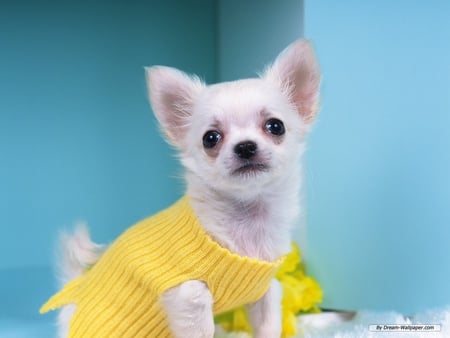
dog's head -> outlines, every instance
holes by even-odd
[[[286,175],[290,168],[298,169],[298,159],[303,150],[304,138],[318,110],[318,97],[320,78],[319,69],[310,44],[304,40],[300,40],[290,45],[259,78],[228,82],[207,86],[199,80],[173,68],[157,66],[146,69],[151,104],[154,112],[169,142],[179,150],[182,161],[188,171],[215,189],[237,193],[251,190],[255,192],[270,182]]]

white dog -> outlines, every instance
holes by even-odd
[[[306,40],[299,40],[290,45],[260,77],[205,86],[199,79],[172,68],[157,66],[146,69],[151,106],[169,143],[176,147],[186,171],[187,197],[175,207],[168,208],[171,212],[189,208],[201,227],[200,235],[194,235],[193,240],[205,233],[208,250],[216,250],[228,258],[208,265],[206,276],[187,280],[178,280],[165,289],[152,288],[150,273],[154,270],[158,271],[156,278],[165,278],[161,266],[145,268],[150,260],[159,260],[173,264],[166,271],[178,268],[177,262],[170,262],[175,254],[181,267],[190,262],[182,262],[185,254],[171,253],[172,247],[180,251],[178,243],[191,234],[191,228],[186,236],[182,230],[169,234],[171,226],[155,231],[154,218],[128,231],[104,252],[90,240],[86,229],[81,228],[71,237],[66,237],[64,243],[63,272],[67,280],[75,279],[83,282],[71,283],[62,291],[70,294],[71,299],[57,298],[42,308],[46,311],[65,305],[60,315],[60,337],[89,337],[96,331],[98,337],[166,337],[214,337],[213,315],[227,305],[222,305],[221,295],[234,287],[227,284],[225,290],[215,291],[221,281],[233,276],[229,282],[253,291],[261,283],[262,287],[257,299],[241,294],[242,302],[250,301],[248,312],[256,338],[280,337],[281,332],[281,291],[271,272],[268,280],[256,276],[247,278],[234,271],[227,259],[254,264],[263,264],[261,269],[276,267],[282,257],[290,251],[291,231],[299,212],[300,203],[299,194],[302,179],[300,161],[305,148],[305,138],[318,110],[320,73],[312,48]],[[126,326],[127,317],[121,316],[128,306],[138,313],[148,300],[143,292],[156,289],[159,312],[164,312],[164,325],[168,327],[166,332],[160,327],[145,331],[143,323],[137,332],[135,326],[136,318]],[[143,248],[131,250],[135,243],[124,245],[138,230],[140,239],[152,231],[152,236],[168,233],[168,237],[157,244],[164,252],[159,256],[147,246],[148,255],[132,256]],[[119,304],[122,289],[114,289],[122,282],[116,282],[131,268],[138,272],[130,272],[127,281],[138,278],[133,292],[140,295],[139,302],[133,303],[133,294],[127,295],[128,301]],[[88,303],[75,290],[83,283],[89,288],[89,280],[102,286],[91,292],[96,301]],[[115,271],[101,282],[99,277],[89,277],[97,272],[108,269]],[[199,266],[216,254],[198,246],[205,256],[195,264]],[[212,269],[219,269],[225,265],[227,273],[217,272],[218,277],[209,278]],[[104,289],[108,289],[108,302],[99,300]],[[94,311],[87,317],[82,317],[81,311]],[[123,293],[129,292],[130,281],[125,284]],[[110,319],[100,320],[108,314]],[[145,320],[153,321],[154,316]]]

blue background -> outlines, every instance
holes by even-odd
[[[308,262],[311,272],[318,278],[325,290],[325,306],[353,309],[395,309],[407,314],[433,307],[450,305],[450,22],[450,1],[347,1],[307,1],[305,7],[305,35],[314,39],[323,73],[322,110],[315,130],[311,135],[307,159],[308,235]]]
[[[208,81],[215,81],[215,40],[216,4],[211,1],[95,1],[29,1],[0,2],[0,295],[0,325],[6,328],[0,332],[1,337],[14,336],[16,328],[27,328],[22,324],[16,324],[16,319],[50,322],[51,315],[39,316],[37,310],[56,289],[52,268],[58,231],[65,227],[71,228],[77,220],[87,220],[96,241],[109,243],[128,226],[174,201],[183,191],[183,183],[178,178],[180,171],[173,152],[162,139],[148,103],[143,66],[164,64],[197,73]],[[50,337],[48,333],[32,331],[23,335],[33,337]]]
[[[56,288],[51,269],[57,232],[63,227],[70,227],[78,220],[88,220],[95,241],[110,242],[129,225],[169,204],[184,192],[181,171],[172,151],[162,140],[147,101],[143,67],[155,64],[169,65],[200,75],[210,83],[255,75],[285,47],[304,33],[313,40],[323,71],[322,110],[310,138],[306,159],[307,243],[303,248],[309,271],[319,280],[325,291],[324,307],[355,309],[393,309],[409,313],[450,303],[450,229],[450,132],[450,31],[448,2],[388,1],[307,1],[304,8],[301,0],[277,1],[238,0],[70,2],[21,0],[0,3],[0,297],[1,337],[18,336],[15,327],[21,326],[23,336],[47,336],[29,323],[30,333],[16,319],[48,323],[49,319],[35,314],[40,305]],[[295,234],[299,241],[305,234],[299,231]]]

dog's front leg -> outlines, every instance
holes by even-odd
[[[214,334],[213,307],[213,298],[206,284],[202,281],[192,280],[183,283],[165,292],[161,298],[161,303],[166,313],[171,330],[176,338],[212,338]]]
[[[277,280],[273,280],[269,289],[263,297],[255,303],[248,305],[248,315],[253,328],[255,338],[275,338],[281,336],[281,320],[281,304],[282,292],[281,287]]]

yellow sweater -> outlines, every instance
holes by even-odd
[[[69,337],[95,338],[100,337],[153,337],[157,338],[172,337],[165,315],[158,301],[159,297],[168,289],[189,280],[201,280],[206,282],[214,298],[213,310],[215,314],[258,300],[267,290],[282,260],[272,263],[246,258],[230,252],[212,240],[202,229],[190,206],[188,198],[184,197],[172,206],[130,228],[113,243],[94,266],[79,277],[68,283],[41,308],[40,312],[44,313],[68,304],[76,304],[76,311],[71,321]]]

